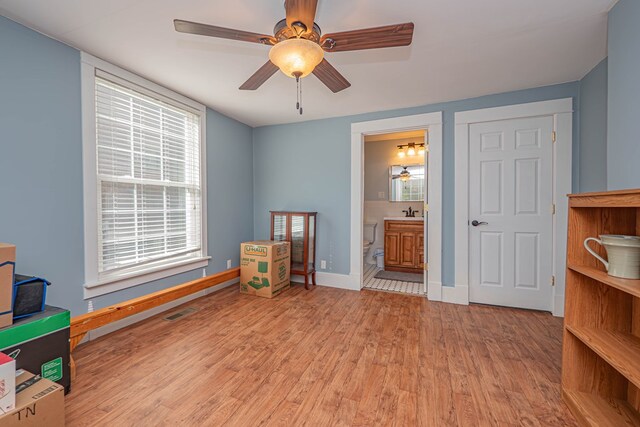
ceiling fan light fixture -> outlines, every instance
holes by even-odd
[[[403,182],[407,182],[411,178],[411,174],[410,173],[407,169],[407,167],[403,167],[403,170],[400,174],[400,180]]]
[[[269,56],[270,61],[274,64],[286,75],[293,78],[299,77],[301,78],[310,74],[323,59],[324,55],[323,49],[315,42],[302,38],[293,38],[279,42],[270,49]]]

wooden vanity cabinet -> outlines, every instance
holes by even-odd
[[[384,243],[384,252],[385,270],[418,273],[422,272],[424,268],[424,224],[423,220],[405,220],[401,221],[385,220]]]

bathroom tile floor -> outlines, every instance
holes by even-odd
[[[372,290],[376,290],[422,296],[426,296],[423,283],[417,283],[391,280],[379,279],[373,277],[378,273],[376,272],[383,270],[375,265],[365,264],[364,267],[364,288]]]

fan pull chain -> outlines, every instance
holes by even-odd
[[[300,74],[294,74],[296,81],[297,85],[296,89],[297,97],[296,108],[299,112],[301,116],[303,114],[302,101],[302,83],[300,78]]]
[[[297,99],[296,106],[296,110],[299,110],[300,108],[300,97],[299,90],[300,82],[299,77],[296,77],[296,93]]]
[[[301,116],[303,114],[302,99],[302,81],[300,81],[299,84],[299,94],[300,106],[299,111]]]

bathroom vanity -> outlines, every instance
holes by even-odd
[[[394,271],[420,273],[424,270],[424,218],[410,217],[389,217],[384,219],[384,258],[385,270]]]

